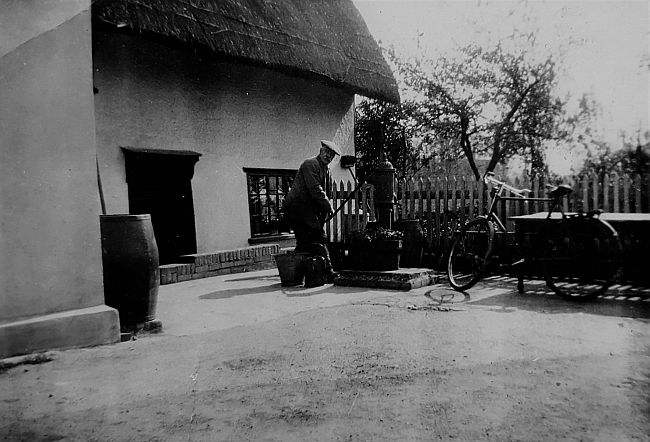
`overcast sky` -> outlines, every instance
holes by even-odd
[[[562,93],[570,92],[577,97],[589,91],[602,107],[602,118],[599,129],[606,140],[617,144],[620,129],[632,135],[640,129],[644,132],[648,130],[650,96],[648,64],[650,60],[650,2],[643,0],[613,0],[605,1],[587,0],[523,1],[431,0],[353,0],[356,6],[364,18],[373,36],[384,44],[394,44],[406,51],[415,47],[415,37],[420,34],[426,50],[433,56],[459,45],[494,41],[512,31],[514,27],[538,30],[538,40],[552,49],[562,47],[567,51],[562,63],[567,70],[561,77]]]

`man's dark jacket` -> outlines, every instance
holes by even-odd
[[[302,163],[296,175],[291,188],[283,204],[284,211],[290,222],[301,222],[314,229],[318,229],[322,228],[327,215],[332,211],[332,207],[328,197],[330,193],[330,184],[331,180],[329,170],[326,164],[322,163],[317,156],[306,160]]]

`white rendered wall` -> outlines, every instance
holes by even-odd
[[[16,24],[15,38],[21,35],[24,40],[0,56],[0,320],[57,312],[103,304],[101,252],[97,204],[98,198],[95,168],[95,142],[93,108],[89,1],[64,1],[59,8],[51,4],[27,7],[21,2],[8,2],[1,7],[3,36],[11,30],[10,23]]]
[[[95,138],[93,113],[90,0],[62,0],[55,2],[0,2],[0,358],[52,349],[113,343],[119,340],[119,320],[117,311],[104,305],[95,154]]]

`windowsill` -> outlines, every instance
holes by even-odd
[[[269,235],[252,237],[248,239],[248,243],[252,245],[257,244],[273,243],[275,242],[292,240],[296,237],[294,234],[284,233],[283,234]]]

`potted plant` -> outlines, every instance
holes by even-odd
[[[355,270],[374,270],[378,271],[395,270],[399,269],[399,262],[402,245],[403,232],[379,227],[352,232],[348,240],[348,259],[351,268]]]

